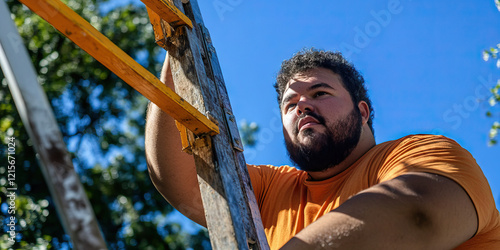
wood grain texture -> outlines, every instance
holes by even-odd
[[[165,112],[181,123],[196,134],[199,135],[207,133],[213,135],[218,133],[218,127],[203,114],[189,104],[172,90],[164,85],[159,79],[144,68],[76,13],[64,4],[58,0],[46,0],[42,1],[30,0],[21,0],[21,2],[43,18],[80,47],[109,69],[128,84],[157,105]]]
[[[147,10],[150,21],[152,25],[155,37],[155,41],[159,46],[164,48],[166,41],[167,37],[171,36],[171,33],[166,33],[162,24],[162,20],[158,14],[148,7],[146,5],[146,10]]]
[[[171,26],[176,27],[186,25],[191,28],[193,28],[193,25],[190,19],[183,13],[173,4],[169,1],[165,0],[141,0],[143,3],[155,12],[164,20],[170,24]]]
[[[243,194],[240,198],[240,203],[244,203],[249,208],[245,210],[248,214],[243,216],[244,224],[250,227],[255,227],[255,229],[247,229],[249,239],[255,239],[256,249],[268,249],[266,237],[263,227],[257,201],[256,201],[247,168],[245,159],[243,153],[238,150],[234,150],[235,163],[234,170],[238,175],[239,180]],[[218,91],[220,104],[225,110],[232,110],[229,99],[219,62],[216,52],[211,40],[208,30],[203,25],[202,29],[206,48],[206,54],[211,65],[213,74]],[[236,120],[232,121],[227,120],[227,124],[231,130],[238,131]],[[231,136],[236,136],[236,140],[241,140],[239,134],[234,135],[234,132]],[[237,146],[232,146],[236,148]]]
[[[237,127],[235,119],[226,119],[226,112],[232,113],[222,75],[216,54],[207,31],[204,26],[200,11],[196,0],[192,0],[184,4],[179,0],[175,0],[174,4],[186,14],[194,23],[194,29],[177,28],[167,47],[169,54],[176,91],[180,95],[203,113],[208,114],[218,121],[220,133],[212,137],[197,137],[194,142],[190,143],[197,167],[198,176],[207,223],[213,249],[268,249],[267,241],[264,232],[258,208],[250,182],[243,155],[239,150],[235,150],[231,130]]]

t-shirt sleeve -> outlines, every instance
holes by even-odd
[[[260,201],[262,196],[262,190],[264,185],[263,182],[263,174],[260,167],[255,165],[247,164],[247,167],[250,178],[252,185],[253,190],[257,201],[260,205]]]
[[[408,137],[396,146],[387,156],[378,173],[379,182],[389,180],[408,172],[421,172],[432,173],[444,176],[453,180],[461,186],[468,194],[475,206],[478,216],[478,233],[487,225],[492,214],[496,213],[495,205],[492,193],[486,178],[480,168],[471,154],[454,141],[443,136],[423,135],[418,136]]]
[[[276,167],[269,165],[255,165],[247,164],[247,167],[252,185],[256,199],[260,207],[262,203],[262,199],[264,199],[265,193],[268,189],[271,182],[277,171]]]
[[[296,169],[292,167],[285,165],[277,167],[270,165],[255,165],[247,164],[247,167],[255,196],[260,208],[261,205],[266,198],[266,195],[277,187],[282,187],[282,185],[287,184],[298,182],[303,172]]]

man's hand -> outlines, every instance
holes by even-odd
[[[408,173],[391,180],[381,183],[363,191],[352,197],[336,209],[322,217],[304,229],[288,242],[282,249],[451,249],[458,246],[473,236],[477,229],[477,215],[474,205],[465,191],[455,182],[445,177],[433,174],[423,173]]]

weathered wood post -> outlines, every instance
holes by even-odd
[[[41,169],[53,198],[65,230],[71,238],[74,249],[103,249],[107,248],[90,203],[72,163],[71,158],[67,150],[47,97],[37,81],[36,74],[23,42],[11,18],[7,5],[4,1],[0,1],[0,63],[17,108],[27,131],[39,155]]]
[[[200,10],[196,0],[185,1],[173,0],[173,4],[187,15],[193,23],[193,29],[189,29],[184,26],[177,27],[164,25],[164,33],[172,35],[159,42],[169,51],[171,69],[177,93],[203,113],[210,117],[218,123],[220,134],[210,137],[189,135],[191,150],[194,156],[197,168],[198,176],[207,223],[213,249],[269,249],[264,232],[258,208],[250,182],[243,153],[243,148],[234,115],[233,115],[219,63],[207,29],[204,25]],[[146,3],[151,0],[141,0]],[[171,32],[172,27],[175,31]]]

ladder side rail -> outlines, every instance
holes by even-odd
[[[174,0],[174,4],[193,20],[193,29],[177,28],[166,46],[170,56],[170,63],[177,93],[204,113],[208,113],[217,121],[221,133],[212,137],[212,143],[191,143],[196,162],[199,182],[212,245],[214,249],[228,249],[225,239],[236,238],[238,249],[268,249],[268,247],[254,195],[251,186],[243,154],[235,119],[232,113],[219,64],[213,64],[217,59],[216,55],[203,22],[197,2],[193,0],[183,3],[179,0]]]
[[[0,62],[15,103],[25,127],[39,155],[41,169],[53,198],[64,228],[70,237],[75,249],[107,249],[103,236],[90,203],[73,165],[46,95],[37,80],[35,71],[22,40],[11,18],[11,14],[5,2],[1,0],[0,7]]]
[[[244,227],[240,219],[231,216],[231,210],[233,210],[233,214],[239,213],[238,208],[234,206],[239,200],[235,198],[230,201],[227,201],[235,196],[230,192],[228,198],[228,193],[225,189],[220,175],[218,173],[221,165],[225,165],[223,161],[231,159],[227,154],[225,159],[219,159],[217,153],[222,151],[216,149],[218,144],[223,143],[228,144],[226,128],[219,123],[220,134],[212,138],[207,136],[194,136],[188,131],[191,149],[195,161],[199,185],[211,243],[213,249],[248,249]],[[198,47],[190,43],[187,33],[191,33],[189,36],[192,37],[194,31],[187,31],[185,27],[176,28],[175,34],[171,40],[179,39],[166,44],[169,55],[170,64],[175,85],[176,92],[195,107],[201,112],[206,114],[212,116],[214,120],[221,121],[222,113],[212,109],[207,108],[207,104],[199,82],[201,81],[206,82],[207,80],[204,70],[204,66],[203,62],[197,61],[193,54],[199,54]]]
[[[258,205],[252,186],[248,172],[246,161],[242,150],[234,150],[234,156],[237,164],[236,164],[235,169],[238,174],[239,180],[242,186],[243,195],[242,198],[247,207],[241,211],[246,211],[247,215],[242,215],[245,220],[244,224],[247,228],[248,237],[256,240],[254,244],[258,244],[258,249],[269,249],[261,218],[260,211]],[[207,54],[212,66],[215,82],[218,89],[219,97],[221,104],[226,112],[226,114],[233,117],[233,119],[226,119],[231,132],[233,146],[236,148],[240,147],[243,149],[242,141],[240,137],[236,120],[232,114],[232,109],[229,100],[229,98],[216,52],[211,42],[210,36],[207,29],[204,28],[205,41],[207,41]]]

